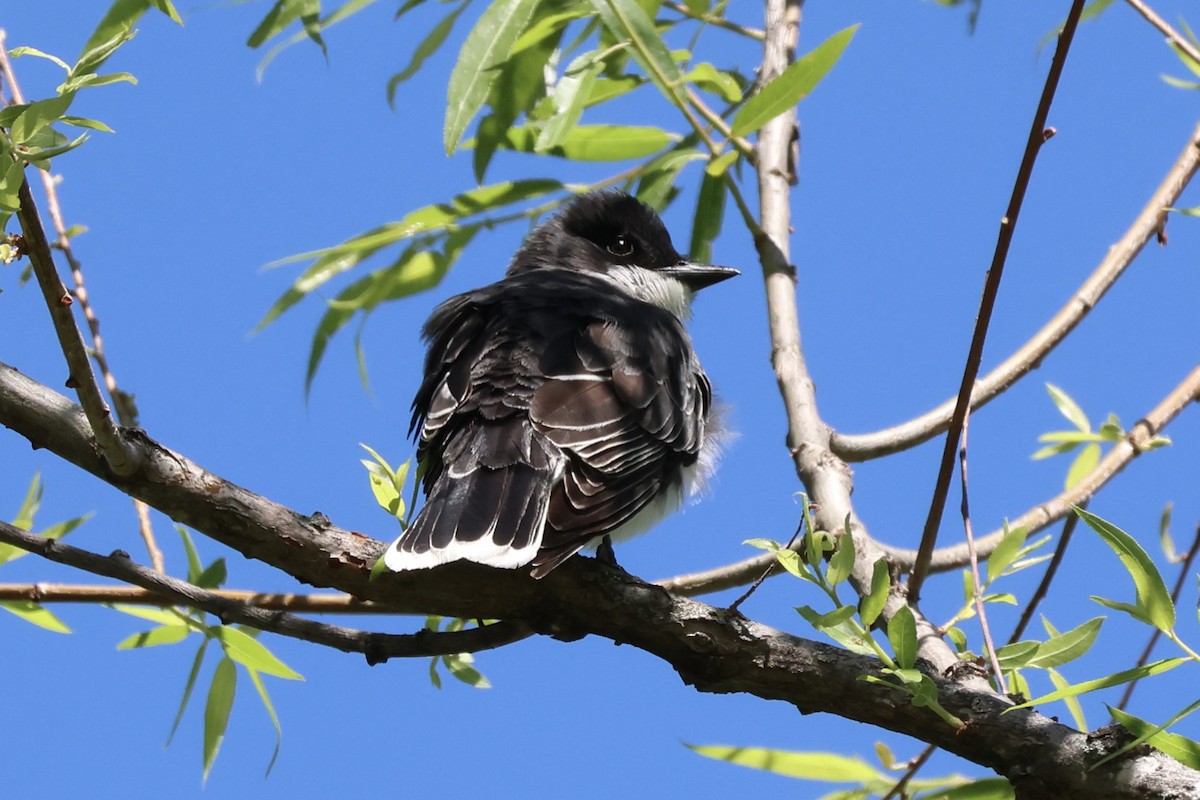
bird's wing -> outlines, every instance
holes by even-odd
[[[679,501],[682,469],[697,462],[711,399],[711,389],[679,321],[647,306],[630,319],[595,319],[548,344],[541,357],[546,379],[533,394],[529,415],[539,429],[568,455],[562,480],[550,497],[545,536],[534,574],[544,574],[596,537],[633,525],[642,528],[655,520],[637,518],[650,505],[660,515]]]

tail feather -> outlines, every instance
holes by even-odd
[[[502,568],[517,568],[532,563],[541,545],[552,489],[561,476],[563,457],[550,443],[534,438],[519,458],[485,464],[475,454],[465,458],[469,463],[447,464],[430,489],[426,503],[410,526],[387,550],[384,557],[386,566],[394,572],[428,568],[452,561],[465,560]],[[459,453],[495,455],[495,450],[464,447]],[[481,441],[488,435],[482,429],[476,433]]]

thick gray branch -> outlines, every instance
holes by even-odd
[[[126,431],[127,440],[141,451],[141,469],[134,476],[117,476],[98,453],[83,412],[65,397],[0,364],[0,424],[208,536],[313,585],[331,587],[408,612],[512,620],[566,640],[594,634],[647,651],[667,661],[687,683],[704,692],[741,692],[792,704],[805,713],[824,711],[917,737],[1010,777],[1024,797],[1144,798],[1169,796],[1200,798],[1200,774],[1155,753],[1138,752],[1088,773],[1084,768],[1116,744],[1087,736],[1030,710],[1000,714],[1009,706],[1003,699],[936,676],[941,704],[968,724],[957,731],[894,691],[857,679],[876,670],[876,662],[827,645],[798,638],[671,593],[586,558],[574,558],[540,582],[519,571],[496,570],[466,563],[369,580],[370,567],[383,550],[383,543],[336,527],[320,515],[305,517],[220,478],[141,433]]]

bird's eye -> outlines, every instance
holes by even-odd
[[[621,234],[616,236],[612,242],[606,248],[610,254],[620,257],[626,257],[631,255],[634,251],[634,244],[632,238],[624,234]]]

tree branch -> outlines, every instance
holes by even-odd
[[[1177,31],[1142,0],[1125,0],[1135,11],[1167,37],[1168,41],[1184,53],[1196,64],[1200,66],[1200,52],[1192,42]]]
[[[1095,270],[1065,304],[1036,334],[990,372],[977,380],[971,399],[972,411],[984,406],[1042,363],[1045,357],[1072,332],[1121,276],[1151,238],[1160,236],[1166,223],[1166,208],[1172,207],[1200,168],[1200,124],[1192,132],[1182,152],[1128,229],[1108,251]],[[911,448],[947,430],[955,401],[951,399],[918,417],[890,428],[867,434],[832,433],[831,447],[835,454],[851,462],[868,460]]]
[[[63,584],[39,582],[30,584],[0,583],[0,601],[25,600],[42,604],[54,603],[121,604],[135,605],[168,606],[177,604],[176,600],[137,586]],[[395,609],[373,602],[363,601],[346,594],[324,593],[311,594],[271,593],[243,590],[213,589],[208,591],[212,595],[258,609],[330,614],[396,614]]]
[[[942,706],[968,724],[957,731],[891,689],[858,680],[878,668],[875,660],[783,633],[744,618],[667,592],[586,557],[574,557],[540,582],[517,570],[497,570],[469,563],[453,563],[430,570],[384,574],[371,581],[370,568],[386,546],[380,541],[338,528],[319,514],[307,518],[224,480],[140,433],[125,435],[142,450],[142,468],[135,477],[117,475],[95,451],[83,412],[68,399],[0,364],[0,424],[212,538],[312,585],[334,587],[357,597],[381,602],[400,612],[513,620],[535,631],[567,640],[593,634],[642,649],[668,662],[688,684],[708,693],[745,692],[764,699],[785,701],[806,713],[823,711],[920,738],[1010,777],[1022,798],[1085,796],[1098,800],[1187,794],[1200,784],[1200,774],[1156,752],[1137,751],[1088,772],[1087,766],[1119,744],[1086,736],[1030,710],[1012,711],[1004,698],[932,675]],[[141,568],[150,589],[162,593],[164,576]],[[34,545],[62,554],[68,546],[35,538]],[[110,570],[115,560],[96,556]],[[33,535],[13,529],[20,538]]]
[[[370,664],[382,663],[393,657],[426,657],[487,650],[513,643],[532,635],[532,631],[520,623],[503,622],[477,628],[451,632],[420,631],[410,635],[376,633],[317,622],[283,611],[265,610],[171,577],[134,563],[123,550],[107,557],[25,531],[0,521],[0,541],[74,568],[133,584],[168,600],[170,604],[199,609],[217,616],[223,624],[240,623],[265,631],[330,647],[343,651],[364,654]]]
[[[1006,212],[1001,221],[1000,232],[992,263],[987,273],[982,297],[961,383],[947,433],[937,480],[914,566],[908,580],[908,594],[914,602],[919,599],[921,586],[928,573],[940,526],[954,466],[954,458],[982,360],[984,344],[1010,246],[1037,155],[1052,132],[1046,127],[1049,110],[1084,6],[1084,0],[1074,0],[1058,40],[1055,52],[1041,97],[1031,125],[1025,150]]]

